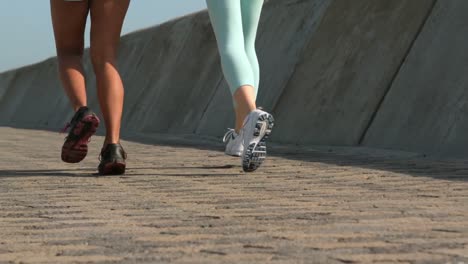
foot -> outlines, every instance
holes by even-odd
[[[243,143],[243,139],[242,135],[236,133],[234,129],[229,129],[226,133],[223,139],[223,142],[227,144],[226,145],[225,154],[231,156],[240,157],[242,154],[244,148]]]
[[[274,124],[274,120],[273,115],[258,109],[251,112],[246,118],[241,133],[243,136],[243,146],[244,148],[241,159],[244,172],[252,172],[259,168],[265,160],[267,151],[266,146],[266,141],[270,135]]]
[[[98,171],[100,175],[120,175],[125,173],[126,165],[125,161],[127,157],[126,153],[120,144],[107,144],[101,151],[100,159],[100,163],[98,167]]]
[[[62,161],[69,163],[77,163],[83,160],[86,156],[88,152],[88,144],[92,135],[94,135],[99,125],[99,120],[95,113],[94,113],[87,107],[81,107],[75,114],[64,130],[64,133],[69,127],[70,131],[67,137],[63,146],[61,155]]]

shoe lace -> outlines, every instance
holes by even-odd
[[[70,122],[66,123],[65,127],[59,132],[61,133],[66,133],[71,126],[75,123],[78,118],[80,114],[79,112],[80,111],[76,112],[74,116],[72,118]]]
[[[65,127],[60,130],[60,133],[66,133],[71,126],[71,123],[66,123]]]
[[[229,141],[230,139],[234,139],[236,134],[237,134],[234,129],[228,128],[228,130],[224,136],[223,139],[223,143],[225,143]]]

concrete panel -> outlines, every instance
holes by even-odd
[[[293,72],[304,47],[310,38],[311,34],[316,28],[324,12],[331,1],[327,0],[295,1],[273,0],[265,4],[259,28],[257,44],[258,55],[261,66],[261,83],[258,98],[258,105],[263,107],[268,110],[273,109],[277,102]],[[221,136],[228,126],[232,128],[234,121],[232,98],[224,78],[218,88],[197,130],[197,134],[202,134],[216,136]],[[219,62],[217,62],[216,67],[220,68]]]
[[[365,138],[364,145],[368,146],[400,149],[443,154],[462,155],[468,155],[468,56],[466,50],[468,46],[468,1],[462,0],[441,1],[437,2],[433,12],[405,62]]]
[[[13,81],[14,83],[14,79],[16,75],[16,71],[12,70],[12,71],[5,72],[0,74],[0,105],[4,95],[6,94],[7,90],[10,86]]]
[[[145,117],[142,121],[143,125],[142,130],[150,132],[193,133],[215,91],[221,75],[221,70],[216,67],[218,61],[215,38],[212,32],[207,12],[203,12],[165,25],[167,31],[156,35],[149,47],[149,54],[157,54],[157,58],[151,61],[151,66],[143,68],[148,76],[148,88],[138,102],[143,101],[146,106],[143,110]]]
[[[5,92],[1,101],[0,108],[0,120],[1,124],[10,124],[14,123],[14,115],[17,111],[21,111],[21,103],[24,99],[24,98],[29,96],[29,93],[33,86],[34,79],[37,77],[39,67],[35,66],[30,66],[16,70],[14,82],[11,82]]]
[[[273,137],[276,141],[301,144],[344,145],[357,145],[380,101],[400,66],[419,30],[435,2],[430,0],[396,0],[390,1],[360,0],[356,1],[336,0],[328,8],[325,15],[302,56],[290,81],[274,111],[278,125]]]
[[[17,71],[13,82],[9,83],[9,87],[0,105],[0,120],[5,121],[11,125],[42,127],[50,126],[55,127],[63,125],[65,119],[63,115],[64,111],[69,105],[64,93],[61,89],[57,74],[56,59],[49,59],[37,65],[26,67]]]

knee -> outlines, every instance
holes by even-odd
[[[109,51],[95,49],[91,49],[90,52],[91,61],[94,69],[99,70],[104,68],[108,65],[114,65],[116,60],[116,57],[114,53]]]
[[[238,45],[226,44],[227,45],[222,45],[219,47],[219,51],[221,56],[223,60],[227,60],[232,61],[241,56],[245,56],[244,46],[240,47]]]
[[[245,46],[244,44],[244,49],[247,54],[250,55],[256,54],[256,50],[255,41],[246,41]]]

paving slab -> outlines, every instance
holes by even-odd
[[[94,175],[102,137],[93,137],[88,158],[76,166],[60,163],[59,152],[64,136],[54,132],[0,127],[0,263],[296,263],[468,263],[468,165],[461,160],[442,160],[404,152],[393,152],[360,148],[300,148],[273,144],[271,157],[258,172],[250,174],[242,173],[239,159],[223,155],[222,146],[215,142],[190,136],[164,136],[152,134],[127,134],[123,143],[129,154],[127,175],[114,177],[98,177]]]

